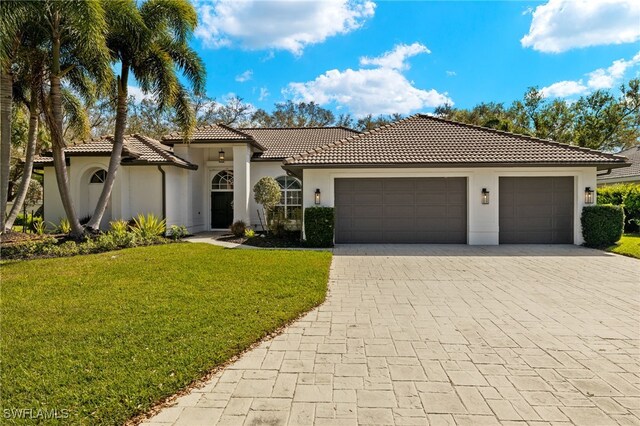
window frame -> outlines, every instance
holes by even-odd
[[[104,184],[106,180],[107,176],[107,171],[103,169],[98,169],[100,170],[97,170],[91,175],[89,180],[89,184]],[[94,181],[94,177],[95,179],[97,181]]]
[[[301,215],[302,209],[302,182],[298,179],[291,176],[283,175],[275,178],[276,181],[280,187],[281,191],[281,196],[280,203],[276,204],[276,208],[281,209],[284,213],[285,220],[299,220],[300,218],[293,217],[292,211],[299,210]],[[297,197],[298,203],[291,204],[290,201],[289,193],[296,193]],[[296,188],[290,187],[296,183]]]
[[[214,175],[211,180],[210,186],[210,190],[213,191],[225,192],[229,192],[234,190],[234,177],[233,170],[222,170]],[[226,184],[224,188],[220,186],[223,182]],[[220,178],[218,182],[215,182],[216,178]],[[214,185],[219,185],[216,189]]]

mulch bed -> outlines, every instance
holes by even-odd
[[[280,236],[274,236],[266,233],[256,234],[253,238],[237,237],[231,234],[223,235],[217,238],[218,241],[222,241],[256,247],[273,248],[297,248],[306,247],[300,238],[300,232],[288,232]]]

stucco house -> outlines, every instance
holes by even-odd
[[[258,207],[253,199],[252,187],[262,176],[273,176],[281,184],[283,195],[281,209],[289,219],[302,214],[304,208],[318,205],[335,207],[336,222],[335,243],[452,243],[492,245],[506,243],[582,243],[580,216],[583,205],[595,202],[596,174],[630,165],[625,157],[418,114],[365,133],[339,127],[315,128],[233,128],[219,124],[197,128],[188,144],[178,132],[165,136],[161,143],[141,135],[126,137],[122,163],[104,224],[112,218],[129,218],[139,213],[153,212],[166,218],[168,224],[186,225],[192,233],[227,228],[234,220],[242,220],[259,228]],[[80,215],[88,215],[95,204],[107,166],[111,139],[107,137],[69,147],[67,151],[73,195]],[[39,159],[45,175],[45,220],[57,222],[64,214],[59,198],[51,161]]]
[[[629,167],[615,169],[602,173],[598,175],[598,186],[610,185],[617,183],[640,183],[640,144],[622,151],[616,154],[628,158],[630,165]]]

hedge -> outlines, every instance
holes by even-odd
[[[597,201],[599,205],[619,205],[623,207],[625,216],[625,232],[634,232],[638,231],[640,223],[640,184],[630,183],[621,183],[598,188]]]
[[[330,207],[310,207],[305,209],[304,220],[304,225],[306,244],[311,247],[332,247],[334,238],[334,209]]]
[[[622,207],[611,205],[596,205],[592,206],[587,206],[583,208],[581,217],[582,231],[583,237],[586,245],[590,247],[603,247],[612,245],[620,239],[623,233],[624,225],[624,213]]]

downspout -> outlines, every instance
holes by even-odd
[[[166,221],[166,172],[163,170],[161,165],[157,166],[162,176],[162,219]]]

